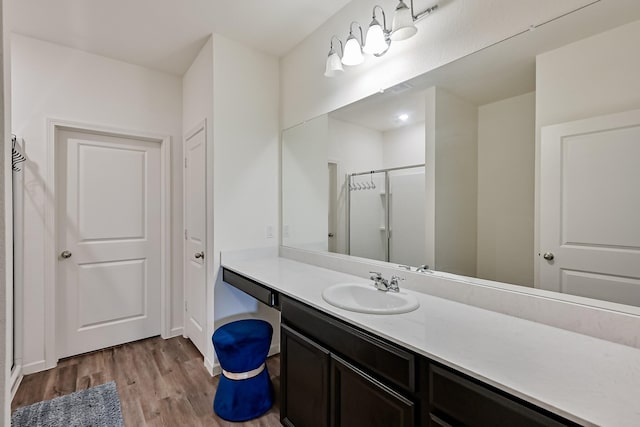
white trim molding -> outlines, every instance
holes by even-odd
[[[45,228],[49,231],[44,237],[45,269],[45,304],[44,311],[45,327],[44,360],[23,366],[23,374],[35,372],[55,367],[58,361],[56,345],[56,318],[57,240],[56,218],[58,206],[56,194],[56,134],[58,130],[71,130],[89,132],[111,136],[125,137],[159,143],[161,152],[161,294],[161,309],[160,332],[163,339],[175,336],[170,328],[171,312],[171,150],[171,136],[109,126],[76,122],[53,118],[47,118],[47,165],[46,173],[47,181],[45,189],[47,199],[44,208]]]

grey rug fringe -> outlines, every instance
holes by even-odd
[[[120,427],[124,427],[119,398],[116,387],[115,382],[111,382],[46,401],[36,403],[25,407],[19,408],[12,414],[11,423],[12,427]]]

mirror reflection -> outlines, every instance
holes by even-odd
[[[636,44],[640,37],[640,7],[629,4],[608,7],[605,15],[590,6],[377,94],[282,132],[282,241],[284,246],[333,252],[469,276],[640,306],[640,197],[637,161],[640,157],[640,64]]]

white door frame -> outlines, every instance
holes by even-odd
[[[70,130],[95,133],[104,135],[139,139],[159,143],[161,155],[161,274],[161,323],[160,327],[161,335],[165,339],[171,336],[170,329],[171,305],[170,287],[171,259],[171,205],[171,140],[170,136],[100,125],[90,124],[47,118],[47,164],[44,211],[45,225],[44,247],[45,253],[45,287],[44,298],[45,341],[44,345],[45,355],[45,370],[57,366],[56,333],[56,303],[58,258],[57,247],[58,234],[57,225],[57,213],[59,206],[56,190],[56,134],[58,130]]]

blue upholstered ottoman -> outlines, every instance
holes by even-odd
[[[260,416],[270,409],[273,403],[273,389],[265,363],[270,346],[273,331],[272,327],[268,322],[256,319],[248,319],[233,322],[222,326],[215,331],[212,337],[214,347],[223,371],[218,385],[213,404],[213,408],[216,414],[226,420],[235,422],[248,420]]]

